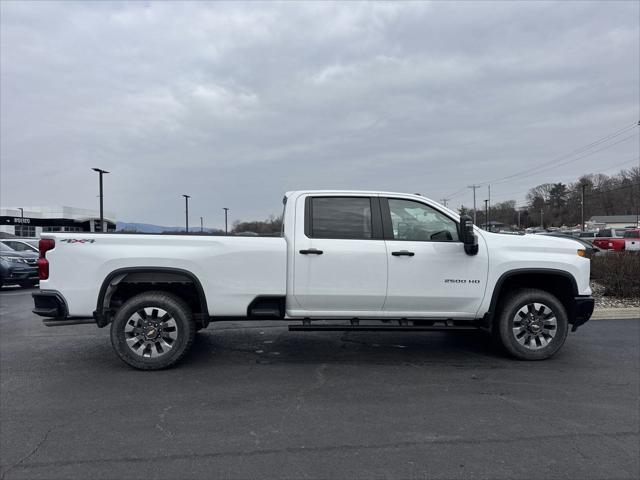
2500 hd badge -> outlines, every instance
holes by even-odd
[[[468,279],[470,280],[462,279],[446,279],[445,278],[444,283],[465,284],[469,283],[470,284],[480,284],[480,280]]]

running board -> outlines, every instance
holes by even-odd
[[[53,319],[49,320],[43,320],[43,324],[48,327],[63,326],[75,325],[82,324],[96,324],[96,320],[92,318],[79,318],[77,319],[57,320]]]
[[[468,326],[418,326],[404,326],[382,325],[288,325],[288,331],[441,331],[464,330],[478,330],[478,325],[473,324]]]

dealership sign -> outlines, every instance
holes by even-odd
[[[64,218],[52,219],[32,218],[26,217],[0,216],[0,225],[19,225],[42,226],[77,226],[84,223],[70,219],[62,219]]]

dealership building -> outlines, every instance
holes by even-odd
[[[99,232],[104,231],[113,232],[116,228],[115,215],[111,212],[104,212],[104,229],[100,224],[100,216],[98,211],[65,206],[52,206],[48,207],[14,207],[0,208],[0,232],[21,237],[38,237],[41,233],[52,232]]]

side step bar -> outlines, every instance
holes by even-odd
[[[53,319],[47,320],[43,320],[43,324],[48,327],[63,326],[75,325],[82,324],[96,324],[96,320],[92,318],[76,318],[78,319],[57,320]]]
[[[382,325],[288,325],[288,331],[440,331],[463,330],[478,330],[478,325],[460,326],[459,325],[453,326],[404,326]]]

